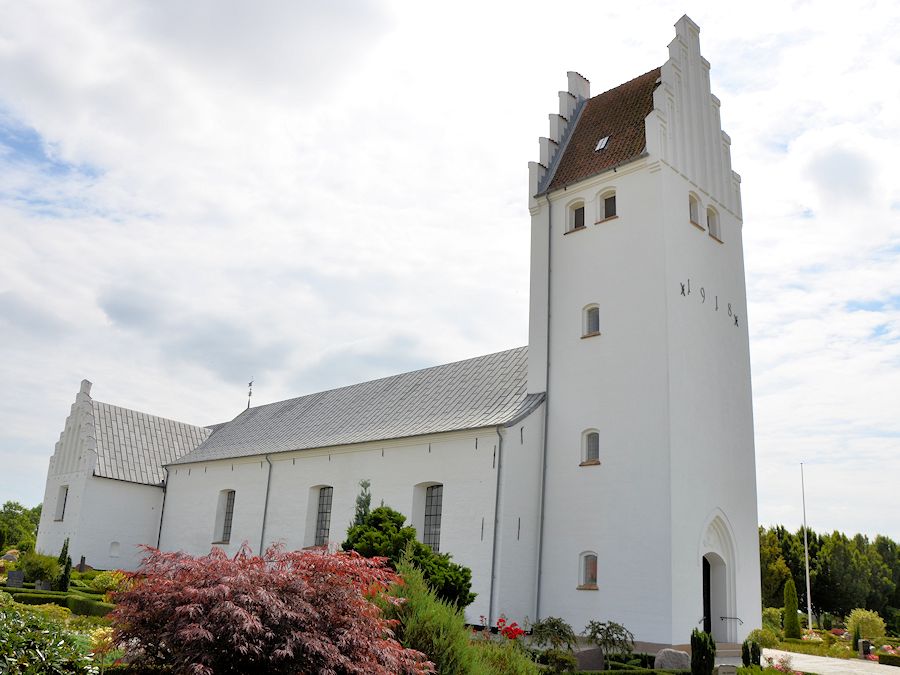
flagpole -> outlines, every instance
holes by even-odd
[[[802,493],[803,515],[804,543],[806,575],[806,590],[808,617],[808,630],[812,631],[813,627],[811,605],[811,592],[808,545],[805,497],[805,485],[803,468],[803,464],[801,461],[801,483]]]

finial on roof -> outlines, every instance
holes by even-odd
[[[92,384],[89,380],[85,379],[81,381],[80,388],[80,392],[78,393],[84,394],[90,396]]]
[[[251,380],[248,384],[248,399],[247,408],[248,410],[250,406],[250,402],[252,395],[252,391],[253,381],[251,378]]]

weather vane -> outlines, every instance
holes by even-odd
[[[252,396],[252,391],[253,381],[251,378],[251,380],[248,384],[248,398],[247,409],[249,409],[250,405],[250,400]]]

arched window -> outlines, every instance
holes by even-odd
[[[583,309],[583,315],[582,336],[587,337],[601,334],[600,333],[600,326],[599,307],[596,305],[589,305]]]
[[[412,522],[422,542],[432,548],[435,552],[439,552],[440,548],[442,513],[443,484],[435,482],[427,482],[414,485],[413,508],[413,515]]]
[[[589,465],[600,464],[599,457],[599,451],[600,443],[599,432],[595,429],[588,429],[582,433],[581,466]]]
[[[719,219],[718,213],[711,207],[708,207],[706,212],[707,218],[707,228],[710,235],[720,241],[722,241]]]
[[[598,578],[597,565],[597,554],[592,551],[585,551],[579,555],[579,583],[577,588],[580,590],[598,590],[597,582]]]
[[[569,232],[582,229],[585,227],[585,205],[583,201],[577,201],[570,205],[568,209],[568,217],[567,230]]]
[[[324,486],[319,488],[318,495],[315,536],[314,539],[314,546],[323,546],[327,544],[329,535],[332,506],[333,490],[333,486]]]
[[[602,217],[599,222],[617,217],[617,212],[616,195],[615,191],[610,190],[605,192],[600,195],[600,203]]]
[[[702,228],[700,221],[700,203],[698,198],[694,194],[689,194],[689,218],[691,223]]]
[[[440,538],[442,507],[442,498],[443,484],[429,486],[426,490],[423,536],[423,543],[431,547],[433,551],[438,552],[440,549]]]
[[[219,494],[217,507],[214,537],[214,543],[226,544],[230,542],[234,509],[235,497],[235,490],[222,490]]]

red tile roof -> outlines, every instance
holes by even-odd
[[[640,155],[645,149],[645,119],[653,109],[653,93],[660,77],[660,67],[588,100],[577,121],[576,126],[563,152],[547,192],[569,185],[600,173]],[[603,151],[595,151],[598,141],[609,135],[608,144]]]

